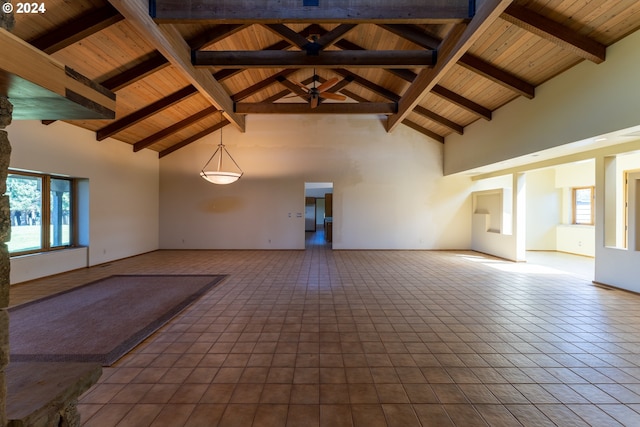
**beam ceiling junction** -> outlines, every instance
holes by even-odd
[[[200,115],[206,116],[207,109],[202,111],[184,119],[177,123],[135,143],[134,146],[134,152],[139,151],[152,145],[178,131],[200,120]],[[236,102],[249,96],[265,88],[274,83],[284,76],[297,71],[295,70],[284,70],[284,71],[262,81],[236,94],[232,95],[232,99]],[[220,25],[216,27],[226,27],[226,31],[215,31],[217,30],[204,31],[208,36],[208,41],[204,44],[210,44],[242,29],[237,26],[227,25]],[[213,75],[216,80],[221,81],[243,71],[242,69],[224,69],[217,72]],[[283,40],[262,49],[268,51],[287,49],[292,45],[288,42]],[[300,36],[309,35],[312,33],[317,34],[319,30],[317,25],[313,24],[306,27],[298,33]],[[197,35],[187,41],[191,47],[198,44],[198,40],[204,41],[203,35]],[[201,137],[206,135],[206,132],[213,132],[219,128],[214,126],[197,133]],[[191,136],[188,139],[177,144],[178,148],[188,145],[191,140]],[[283,94],[274,100],[278,99],[291,93],[285,90]],[[217,34],[216,40],[211,36]]]
[[[168,66],[170,62],[158,51],[156,50],[147,55],[145,59],[141,59],[133,66],[113,76],[107,78],[98,82],[103,86],[112,91],[118,91]],[[239,24],[229,25],[222,24],[206,30],[190,39],[187,42],[192,49],[199,48],[223,39],[248,26]],[[224,73],[221,79],[231,77],[235,73]],[[42,123],[48,125],[54,122],[54,120],[43,120]],[[111,7],[109,9],[114,10],[121,18],[122,16]],[[218,76],[214,74],[214,79]]]
[[[159,159],[178,150],[222,128],[226,126],[231,123],[225,119],[215,125],[201,131],[182,141],[177,144],[175,144],[168,148],[163,150],[159,154]]]
[[[115,115],[116,98],[115,94],[82,75],[4,29],[0,30],[0,96],[6,96],[13,105],[13,115],[14,119],[102,119],[112,119]]]
[[[192,62],[195,67],[250,68],[333,68],[338,67],[361,68],[421,68],[433,66],[435,62],[435,52],[423,50],[375,51],[325,51],[317,55],[310,55],[305,52],[295,51],[281,51],[277,52],[259,51],[201,51],[192,52]]]
[[[219,111],[213,106],[207,108],[155,133],[133,144],[133,151],[136,152],[148,147],[165,138],[199,121]]]
[[[110,5],[92,10],[71,21],[64,24],[34,39],[28,41],[30,44],[48,54],[52,54],[108,27],[124,19],[122,15]]]
[[[489,110],[463,97],[436,85],[432,91],[438,91],[440,96],[455,104],[480,117],[491,119],[491,114]],[[359,79],[359,83],[386,98],[394,101],[398,101],[400,96],[386,90],[380,91],[378,86],[374,87],[372,82],[363,79]],[[385,68],[384,70],[410,83],[416,79],[417,74],[408,69],[395,69]],[[431,113],[429,117],[432,120],[458,133],[461,126],[454,123],[434,113]],[[356,44],[344,39],[337,41],[336,46],[342,49],[359,50],[366,50]],[[444,95],[446,93],[453,94],[449,98]],[[423,108],[422,112],[428,111]]]
[[[563,25],[516,4],[511,4],[500,17],[508,22],[517,26],[559,46],[572,52],[580,57],[591,61],[598,64],[605,61],[607,47],[590,38],[586,37]]]
[[[245,129],[245,117],[233,113],[233,102],[221,84],[208,71],[195,69],[191,63],[190,47],[176,28],[170,25],[158,26],[149,15],[149,2],[142,0],[108,0],[147,41],[158,49],[169,61],[207,100],[219,110],[223,111],[226,118],[243,133]]]
[[[478,57],[468,53],[466,53],[459,59],[458,64],[518,94],[526,97],[532,99],[535,93],[535,87],[531,84],[505,71]],[[426,49],[437,49],[442,40],[425,32],[420,28],[413,25],[381,24],[379,26]]]
[[[322,103],[314,108],[310,108],[308,103],[274,103],[263,102],[259,103],[237,103],[234,110],[239,114],[393,114],[397,109],[396,103]]]
[[[96,133],[96,140],[101,141],[122,131],[151,116],[156,114],[161,111],[174,105],[198,92],[195,87],[189,85],[134,112],[115,121],[100,129]]]
[[[492,24],[510,4],[512,0],[485,0],[482,5],[468,25],[456,25],[442,43],[438,53],[438,63],[432,68],[423,69],[415,80],[405,92],[399,103],[399,109],[398,113],[389,117],[387,123],[387,131],[391,131],[406,118],[423,97],[436,86],[444,76]]]
[[[283,23],[287,22],[306,23],[358,23],[381,22],[436,24],[458,23],[470,19],[475,13],[475,0],[351,0],[347,2],[343,0],[320,0],[316,6],[305,6],[301,0],[266,0],[257,8],[254,0],[197,0],[186,2],[182,0],[149,0],[149,13],[157,23],[201,23],[214,22],[241,23],[245,22],[264,23]]]

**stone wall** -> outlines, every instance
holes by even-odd
[[[6,425],[4,401],[6,403],[5,368],[9,360],[9,320],[7,308],[9,301],[9,293],[10,283],[9,279],[10,263],[7,243],[10,239],[10,216],[9,197],[6,193],[6,185],[11,149],[7,133],[4,129],[11,121],[11,105],[5,97],[0,97],[0,388],[0,401],[3,405],[0,409],[0,425]]]
[[[9,198],[6,194],[6,182],[10,158],[11,148],[5,127],[11,123],[13,107],[5,97],[0,96],[0,427],[7,424],[5,404],[6,400],[6,390],[5,369],[9,361],[9,318],[7,308],[9,301],[10,275],[10,262],[7,243],[10,239],[10,217]],[[0,12],[0,28],[11,31],[14,24],[14,17],[12,13]],[[0,6],[4,5],[9,0],[0,0]]]

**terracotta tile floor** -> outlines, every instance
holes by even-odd
[[[115,273],[225,273],[231,276],[113,366],[105,369],[101,381],[81,398],[79,407],[85,426],[367,426],[601,426],[640,426],[640,296],[621,291],[600,289],[579,276],[531,272],[531,266],[509,263],[470,252],[392,251],[331,251],[319,246],[304,251],[161,251],[12,287],[13,305]]]

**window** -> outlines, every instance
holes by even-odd
[[[8,245],[9,250],[12,255],[32,253],[53,250],[68,247],[74,245],[74,205],[75,201],[73,196],[75,183],[73,179],[47,175],[10,171],[7,180],[7,192],[10,198],[11,220],[12,225],[11,234],[11,239]]]
[[[581,187],[572,189],[573,199],[573,224],[590,225],[594,225],[594,187]]]

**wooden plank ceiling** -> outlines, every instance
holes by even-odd
[[[451,133],[463,134],[465,127],[477,120],[491,120],[492,112],[518,97],[534,98],[536,87],[584,60],[600,63],[606,60],[606,48],[640,28],[640,3],[635,0],[483,0],[475,11],[468,1],[419,0],[416,8],[416,0],[351,0],[347,9],[335,0],[264,0],[264,8],[257,11],[252,0],[203,0],[188,2],[175,0],[47,0],[45,13],[17,14],[13,34],[117,94],[115,120],[78,120],[69,122],[95,132],[98,141],[110,137],[132,144],[133,150],[154,149],[163,157],[230,123],[244,132],[246,114],[378,114],[389,132],[402,124],[441,142]]]

